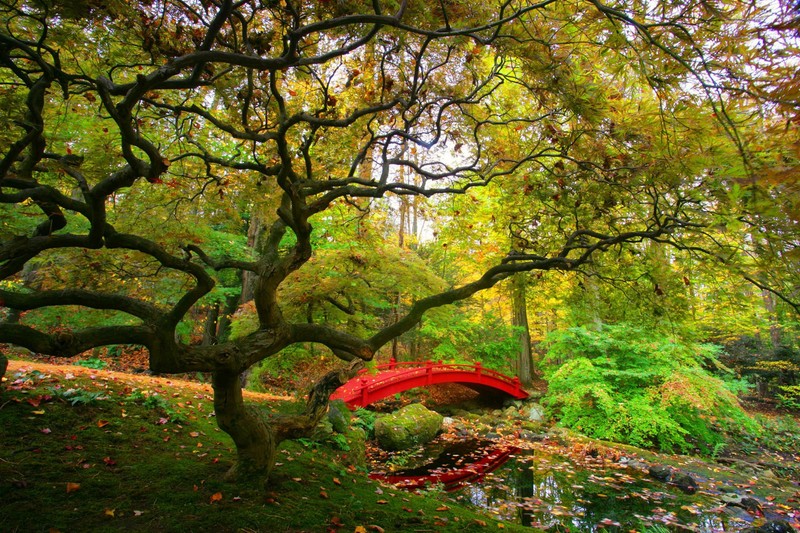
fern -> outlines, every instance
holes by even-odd
[[[696,449],[708,454],[723,447],[726,430],[740,428],[757,435],[761,429],[741,408],[736,397],[724,382],[706,371],[705,367],[720,368],[715,362],[719,350],[716,346],[686,342],[627,325],[607,325],[598,330],[574,328],[556,333],[548,341],[548,352],[545,358],[545,372],[550,386],[545,402],[562,424],[593,437],[663,450],[687,452]]]

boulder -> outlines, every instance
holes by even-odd
[[[763,509],[760,502],[754,498],[740,495],[738,494],[729,494],[722,494],[721,500],[728,505],[739,507],[751,514],[759,515],[763,515]]]
[[[672,468],[668,466],[662,465],[651,465],[648,469],[648,474],[655,479],[660,481],[667,482],[671,481],[674,472]]]
[[[682,492],[689,494],[694,494],[698,487],[696,480],[691,476],[687,474],[682,473],[674,475],[672,481]]]
[[[375,423],[374,430],[375,436],[381,448],[388,451],[394,451],[405,450],[432,440],[441,430],[443,418],[440,414],[429,410],[421,404],[411,404],[391,414],[378,419]]]
[[[348,428],[344,434],[349,450],[341,456],[345,464],[356,467],[364,467],[366,464],[366,433],[362,428],[356,427],[354,428]]]
[[[782,520],[771,520],[758,527],[750,528],[743,530],[742,533],[796,533],[795,529],[787,522]]]
[[[338,399],[330,402],[327,416],[334,431],[341,434],[346,433],[349,427],[352,415],[350,411],[343,400]]]
[[[310,438],[316,442],[322,442],[332,437],[334,431],[331,423],[329,419],[326,417],[322,418],[314,429]]]
[[[540,404],[536,403],[533,403],[528,406],[528,413],[527,417],[529,421],[534,422],[543,422],[546,416],[544,408]]]

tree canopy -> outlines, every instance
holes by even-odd
[[[264,473],[272,468],[275,443],[312,427],[328,394],[348,373],[334,373],[322,379],[303,416],[269,421],[242,403],[240,373],[296,343],[319,343],[345,361],[369,360],[392,340],[414,328],[428,310],[464,300],[520,272],[577,271],[594,277],[639,277],[630,270],[660,254],[724,266],[797,310],[796,277],[798,136],[797,14],[789,4],[721,0],[626,2],[564,0],[475,2],[400,0],[155,0],[144,2],[1,0],[0,107],[6,127],[0,133],[0,303],[10,311],[0,326],[0,340],[46,354],[72,356],[98,346],[130,343],[146,347],[155,373],[212,372],[218,423],[236,442],[242,470]],[[413,209],[420,221],[435,221],[436,242],[451,249],[458,267],[440,273],[417,271],[404,251],[379,247],[380,236],[345,246],[348,234],[325,229],[348,219],[350,234],[361,238],[369,229],[362,221],[381,197]],[[252,332],[213,344],[193,342],[180,332],[199,307],[237,296],[241,283],[252,299],[256,320]],[[368,293],[377,287],[407,302],[375,320],[332,319],[322,306],[348,316],[393,305]],[[648,277],[654,293],[693,283],[688,274]],[[315,264],[337,274],[315,288],[307,273]],[[55,328],[37,327],[26,314],[50,309]],[[62,317],[77,307],[93,318],[77,325]],[[392,276],[371,274],[381,263],[394,265]],[[478,272],[470,279],[452,279],[462,272]]]

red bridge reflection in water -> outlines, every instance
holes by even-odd
[[[526,399],[529,395],[520,385],[519,379],[484,367],[478,361],[473,365],[436,363],[431,361],[419,362],[391,362],[374,367],[377,373],[370,373],[368,369],[363,370],[354,378],[341,387],[331,396],[331,400],[342,399],[352,410],[356,407],[364,407],[384,398],[413,388],[445,383],[460,383],[481,392],[499,392],[515,399]]]
[[[431,463],[414,469],[391,472],[373,472],[369,474],[370,478],[387,482],[406,489],[425,488],[432,485],[442,485],[445,491],[452,491],[457,490],[468,484],[479,481],[485,476],[500,467],[514,454],[521,449],[516,446],[485,441],[475,440],[454,444],[435,460]]]

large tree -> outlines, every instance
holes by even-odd
[[[302,416],[269,419],[243,403],[239,374],[294,343],[319,343],[347,362],[370,360],[380,348],[416,325],[427,310],[460,301],[519,272],[593,269],[592,257],[649,240],[720,258],[711,230],[722,223],[725,187],[752,177],[759,164],[741,131],[749,112],[766,99],[776,103],[767,113],[780,113],[797,105],[787,87],[770,85],[770,65],[757,63],[746,43],[765,47],[785,36],[787,13],[768,13],[737,1],[609,3],[571,0],[469,2],[286,0],[156,0],[140,3],[37,0],[1,0],[0,95],[5,128],[0,134],[0,223],[0,302],[12,311],[0,326],[0,340],[46,354],[70,357],[97,346],[126,343],[146,346],[154,373],[212,372],[217,420],[237,445],[236,473],[269,474],[279,441],[302,434],[317,422],[330,392],[349,374],[347,370],[322,378]],[[315,321],[289,322],[281,311],[280,289],[313,255],[312,223],[336,207],[364,212],[369,200],[392,195],[426,197],[460,195],[497,183],[537,199],[535,211],[520,214],[508,228],[516,249],[493,257],[494,264],[475,279],[417,299],[404,315],[363,338]],[[184,341],[177,328],[214,288],[217,276],[248,272],[259,329],[233,341],[205,346]],[[258,215],[257,246],[238,251],[209,244],[207,227],[219,220],[232,221],[244,204]],[[102,318],[95,326],[42,329],[25,322],[25,313],[57,306],[96,310]],[[736,155],[740,163],[730,175],[719,168]]]

